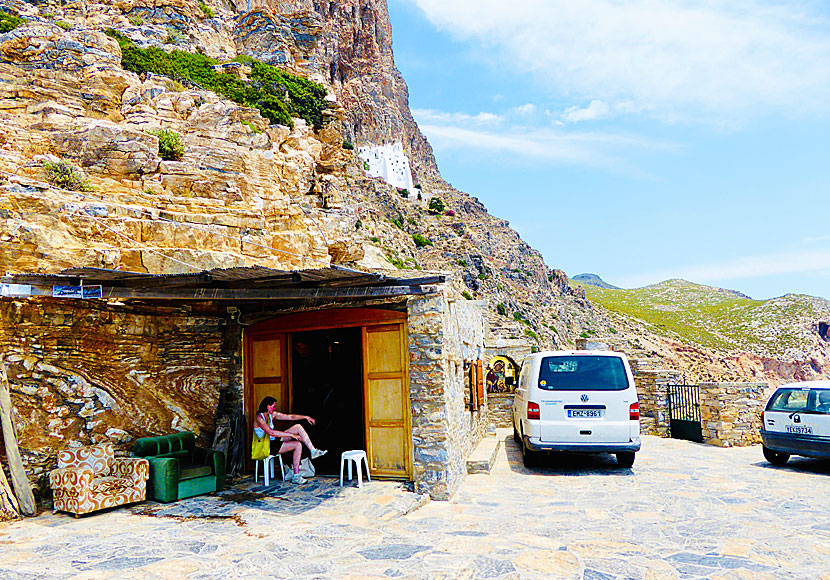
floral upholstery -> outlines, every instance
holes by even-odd
[[[136,458],[115,458],[111,442],[95,445],[61,451],[58,455],[58,468],[50,473],[50,482],[53,492],[53,505],[55,511],[66,511],[79,515],[106,508],[146,500],[146,482],[149,476],[149,464],[146,459]]]

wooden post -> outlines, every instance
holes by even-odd
[[[5,361],[0,357],[0,424],[2,428],[7,458],[15,492],[19,505],[20,512],[28,516],[36,515],[36,506],[30,483],[25,472],[12,422],[12,405],[10,393],[10,387],[7,376]]]

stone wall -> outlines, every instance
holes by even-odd
[[[410,389],[414,454],[414,476],[416,493],[428,493],[434,499],[447,500],[455,493],[466,472],[465,463],[466,458],[483,436],[487,422],[486,404],[478,411],[469,411],[467,404],[468,389],[463,362],[483,357],[486,303],[478,301],[450,301],[444,293],[435,295],[410,299],[408,306],[408,315],[410,362]]]
[[[724,447],[750,445],[760,443],[760,413],[766,401],[768,387],[767,383],[700,383],[699,387],[700,399],[701,429],[704,443]],[[670,437],[669,384],[678,384],[683,380],[675,372],[652,368],[650,359],[632,359],[630,361],[638,391],[640,407],[641,433]]]
[[[701,383],[700,388],[700,407],[704,442],[716,446],[727,447],[757,444],[761,442],[760,433],[761,423],[760,414],[766,402],[766,393],[769,386],[765,383]]]
[[[640,408],[640,423],[641,433],[669,437],[668,384],[679,383],[682,379],[678,374],[672,371],[653,368],[653,359],[629,359],[629,361],[637,388]]]
[[[131,307],[96,301],[73,301],[49,298],[0,299],[0,355],[6,356],[17,431],[29,478],[36,480],[55,466],[56,452],[67,447],[111,441],[121,453],[128,450],[135,438],[184,430],[194,431],[205,445],[211,441],[217,403],[238,363],[235,350],[226,350],[226,321],[210,308],[197,303],[187,307]]]
[[[512,427],[512,409],[514,394],[510,393],[487,393],[487,402],[489,417],[489,424],[497,428],[508,427]]]

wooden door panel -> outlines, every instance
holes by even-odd
[[[364,327],[363,331],[366,426],[367,453],[373,475],[403,478],[412,478],[412,453],[406,356],[405,332],[402,324]]]
[[[252,336],[246,341],[248,346],[245,353],[248,358],[246,365],[248,370],[246,378],[246,395],[249,399],[246,403],[249,422],[253,421],[254,416],[261,401],[265,396],[273,396],[278,402],[278,410],[286,412],[288,407],[285,356],[286,338],[284,334],[261,339]]]
[[[253,379],[266,378],[270,377],[281,378],[283,375],[282,352],[283,338],[277,338],[269,340],[253,340],[253,350],[252,367]]]
[[[369,395],[370,415],[374,421],[379,422],[387,421],[400,422],[403,418],[402,383],[400,378],[374,380],[370,379],[369,384]]]
[[[376,426],[372,428],[370,441],[372,473],[381,476],[398,476],[407,471],[406,456],[406,443],[403,431],[399,426],[388,427]]]
[[[371,328],[368,333],[367,354],[367,372],[371,374],[389,372],[398,373],[402,370],[399,325],[390,325]]]
[[[253,386],[252,401],[253,408],[255,413],[261,401],[267,396],[272,396],[278,401],[278,409],[281,410],[284,408],[283,393],[283,386],[281,383],[273,382],[261,383],[255,382]],[[253,414],[251,417],[251,421],[253,421]]]

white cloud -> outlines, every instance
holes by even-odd
[[[629,174],[642,179],[654,179],[654,177],[629,166],[622,160],[621,153],[628,151],[633,147],[657,149],[668,149],[668,145],[634,136],[585,132],[568,132],[557,129],[540,129],[505,124],[489,127],[483,127],[474,123],[436,123],[435,119],[463,119],[466,115],[430,113],[427,117],[421,115],[422,111],[415,111],[414,115],[422,132],[426,135],[436,151],[460,150],[499,154],[518,161],[535,160],[562,164],[609,168]],[[471,120],[477,117],[467,115]]]
[[[601,119],[607,117],[610,112],[610,108],[606,102],[594,99],[586,108],[574,107],[570,107],[564,112],[563,117],[566,121],[575,122]]]
[[[510,113],[520,116],[529,116],[535,114],[537,109],[535,105],[531,103],[527,103],[527,104],[516,107],[510,110]]]
[[[522,72],[532,72],[558,95],[602,101],[615,110],[620,103],[635,111],[647,111],[666,119],[702,118],[728,124],[746,116],[770,111],[795,115],[827,115],[830,104],[830,19],[821,11],[822,3],[809,0],[635,0],[515,0],[507,4],[501,0],[409,0],[419,7],[436,27],[447,31],[457,38],[477,42],[485,49],[493,52],[499,66],[511,66]]]
[[[412,113],[419,123],[465,124],[478,126],[496,124],[505,120],[503,116],[487,112],[481,112],[475,115],[457,112],[452,113],[437,111],[433,109],[412,109]]]
[[[675,278],[680,278],[699,283],[715,284],[726,281],[749,279],[779,275],[788,275],[812,272],[830,271],[830,251],[797,252],[779,253],[747,257],[716,263],[671,269],[635,275],[624,279],[619,283],[626,287],[637,287]]]

